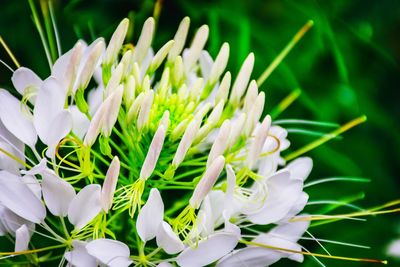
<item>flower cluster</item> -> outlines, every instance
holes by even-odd
[[[262,117],[265,100],[265,92],[259,92],[257,82],[251,79],[255,56],[249,53],[235,79],[226,70],[229,54],[229,44],[223,44],[215,60],[204,49],[209,31],[206,25],[198,29],[189,47],[184,49],[189,29],[189,18],[183,19],[174,38],[154,53],[151,46],[155,25],[154,18],[145,21],[139,40],[135,46],[123,43],[130,23],[126,18],[119,25],[107,46],[101,37],[90,44],[80,41],[69,51],[58,58],[52,67],[50,76],[43,80],[28,68],[20,67],[13,73],[12,82],[19,96],[15,97],[5,89],[0,92],[0,234],[15,237],[15,255],[24,254],[30,262],[38,263],[49,259],[33,255],[50,250],[64,265],[65,261],[74,266],[128,266],[133,263],[137,266],[205,266],[213,263],[219,266],[267,266],[285,257],[298,262],[303,261],[302,248],[297,242],[309,227],[309,221],[299,214],[307,204],[308,196],[303,190],[303,185],[312,168],[311,158],[298,158],[287,164],[279,153],[289,147],[286,129],[272,123],[269,115]],[[35,236],[46,239],[47,248]]]

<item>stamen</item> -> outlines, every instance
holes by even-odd
[[[278,55],[267,68],[261,75],[258,79],[256,84],[260,87],[275,69],[292,49],[304,35],[313,25],[315,23],[311,20],[309,20],[296,34],[292,39],[286,46]]]
[[[114,199],[114,205],[113,210],[124,210],[129,209],[129,214],[132,218],[137,210],[140,210],[141,206],[141,198],[144,191],[145,181],[144,179],[138,179],[131,185],[124,186],[115,191],[115,195],[118,195]]]
[[[0,35],[0,43],[3,47],[16,66],[18,69],[20,66],[20,65],[16,58],[12,52],[9,48],[7,44],[6,44],[4,40]],[[4,64],[7,66],[9,65]]]
[[[67,244],[61,244],[59,245],[51,246],[37,249],[21,251],[17,252],[0,252],[0,256],[17,255],[25,255],[40,252],[62,248],[67,246]]]
[[[308,252],[304,251],[300,251],[284,248],[269,245],[243,240],[238,241],[246,245],[256,246],[264,248],[269,249],[280,251],[305,255],[313,256],[322,258],[326,258],[339,260],[348,261],[366,262],[384,264],[386,265],[388,263],[387,260],[370,259],[364,258],[356,258],[340,256],[330,255],[315,253]]]
[[[301,94],[301,89],[298,88],[293,91],[287,96],[275,107],[273,109],[270,114],[272,118],[275,118],[279,115],[291,105]]]
[[[189,242],[191,240],[188,240],[189,235],[193,229],[196,229],[196,220],[197,216],[196,215],[195,210],[192,206],[188,205],[185,208],[171,223],[176,234],[182,236],[185,240]]]
[[[32,168],[31,166],[22,160],[11,153],[7,151],[0,147],[0,152],[3,152],[4,154],[20,164],[24,166],[29,169]]]
[[[317,147],[334,138],[339,135],[356,126],[366,121],[367,117],[364,115],[351,121],[345,124],[339,128],[331,132],[301,148],[295,151],[284,157],[285,161],[289,161],[296,158],[305,153]]]

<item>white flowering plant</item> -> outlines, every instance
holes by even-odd
[[[102,37],[89,44],[81,40],[53,63],[48,54],[51,74],[43,80],[31,70],[21,66],[10,53],[18,68],[14,70],[11,79],[18,96],[2,88],[0,93],[0,235],[8,237],[15,250],[0,252],[0,261],[10,264],[17,262],[34,265],[58,264],[64,266],[267,266],[285,258],[302,263],[305,254],[311,256],[324,267],[319,258],[382,263],[387,261],[354,258],[312,253],[299,243],[305,233],[318,244],[323,243],[307,231],[312,221],[330,222],[395,211],[387,209],[399,203],[393,202],[376,208],[344,214],[304,214],[303,209],[310,202],[305,187],[339,180],[356,181],[349,178],[323,179],[305,183],[313,164],[311,158],[299,156],[366,120],[364,116],[351,121],[303,148],[283,156],[282,152],[290,146],[284,123],[324,124],[320,122],[300,120],[273,121],[270,115],[263,116],[265,94],[258,88],[313,23],[308,22],[257,81],[251,79],[255,56],[250,52],[235,79],[226,68],[230,52],[225,42],[214,60],[205,49],[209,28],[205,25],[198,29],[189,47],[185,49],[190,21],[186,16],[180,24],[174,38],[155,52],[151,46],[156,22],[152,17],[145,21],[141,34],[136,44],[123,44],[129,25],[129,19],[122,20],[107,45]],[[282,110],[296,97],[296,93],[289,96],[277,110]],[[357,246],[353,244],[334,241],[342,245]]]

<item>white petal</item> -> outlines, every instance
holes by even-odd
[[[163,220],[164,212],[164,205],[160,194],[158,190],[154,188],[152,188],[148,199],[145,205],[141,209],[137,219],[136,227],[138,234],[143,241],[147,241],[152,239],[156,236],[158,229],[160,225]]]
[[[15,252],[18,252],[27,250],[28,248],[29,243],[30,239],[30,233],[27,226],[25,224],[18,228],[15,234],[16,235],[15,246]]]
[[[273,237],[269,234],[262,234],[253,240],[256,244],[257,243],[268,245],[274,247],[286,249],[296,251],[302,251],[302,250],[301,246],[296,243],[286,239],[286,236],[285,238]],[[275,250],[275,252],[280,254],[282,259],[283,258],[289,258],[300,262],[304,261],[302,255],[295,253],[287,252],[280,250]],[[269,249],[265,249],[263,250],[267,250]]]
[[[309,175],[312,169],[313,163],[312,159],[308,157],[302,157],[296,159],[287,165],[286,168],[290,170],[291,175],[291,179],[298,179],[302,181],[304,181]]]
[[[307,203],[309,198],[308,194],[304,192],[302,192],[296,201],[296,202],[289,212],[285,217],[283,220],[287,220],[293,217],[298,214],[303,210]]]
[[[17,91],[22,95],[24,95],[25,90],[28,88],[34,88],[37,90],[40,88],[42,81],[33,71],[25,67],[19,67],[13,74],[11,79],[14,86]]]
[[[64,254],[64,258],[71,264],[76,267],[98,267],[97,262],[95,258],[88,254],[88,253],[85,246],[86,246],[86,242],[78,241],[73,241],[73,250],[69,251]]]
[[[119,266],[128,266],[132,261],[129,260],[130,253],[129,248],[126,244],[118,241],[107,239],[98,239],[88,243],[86,246],[88,253],[103,263],[109,266],[115,266],[112,262],[117,263],[118,259],[122,260],[126,264],[122,264]]]
[[[35,128],[32,123],[28,118],[29,115],[27,110],[23,111],[21,109],[21,105],[20,101],[13,96],[6,90],[0,89],[0,119],[7,130],[17,138],[24,143],[33,148],[36,143],[37,139]]]
[[[267,233],[268,236],[275,237],[279,237],[287,241],[296,242],[300,239],[301,236],[305,233],[311,223],[308,221],[299,221],[297,222],[292,222],[279,225],[275,227]]]
[[[21,170],[21,174],[28,175],[34,175],[41,174],[43,171],[47,169],[47,159],[43,158],[38,164],[34,166],[29,170]]]
[[[0,152],[0,170],[4,170],[17,174],[19,173],[19,168],[23,168],[23,165],[16,161],[8,155],[2,152]],[[19,153],[9,144],[5,142],[3,142],[0,138],[0,148],[4,151],[6,151],[12,155],[18,158],[20,157],[20,153]]]
[[[101,202],[103,210],[106,212],[111,208],[116,187],[120,170],[120,162],[118,157],[117,156],[113,158],[113,159],[108,170],[107,169],[106,177],[104,181],[101,193]]]
[[[100,185],[95,184],[91,184],[84,187],[76,196],[72,201],[69,207],[68,212],[68,218],[70,222],[74,225],[76,229],[80,229],[90,222],[93,218],[97,216],[101,209],[101,200],[100,202],[101,189]]]
[[[38,181],[35,176],[31,175],[24,175],[21,179],[35,195],[39,200],[41,200],[42,194],[42,189]]]
[[[51,123],[52,127],[48,129],[48,132],[46,136],[46,140],[41,140],[48,145],[48,149],[46,152],[46,156],[52,159],[55,155],[55,150],[58,144],[62,138],[63,138],[71,131],[72,127],[72,117],[69,111],[67,110],[62,110],[57,116],[56,115]]]
[[[42,173],[42,183],[43,197],[47,207],[52,214],[56,216],[60,216],[65,217],[68,213],[68,209],[70,204],[76,195],[73,187],[67,182],[61,178],[57,176],[53,171],[47,170]]]
[[[258,267],[262,267],[269,266],[274,263],[278,261],[281,257],[280,253],[273,250],[270,250],[258,247],[247,247],[242,249],[236,250],[229,254],[218,262],[217,267],[241,267],[245,266]]]
[[[72,131],[78,138],[82,139],[86,133],[89,127],[90,122],[87,116],[80,111],[77,107],[78,106],[72,105],[74,106],[70,106],[69,110],[72,117]]]
[[[218,260],[231,251],[235,248],[238,242],[237,236],[233,234],[223,233],[216,233],[216,234],[209,236],[209,238],[199,242],[197,247],[188,247],[178,256],[176,261],[180,266],[185,267],[198,267],[207,265],[212,263]]]
[[[31,190],[22,182],[21,178],[13,174],[9,173],[5,171],[0,171],[0,202],[6,207],[18,215],[25,219],[35,223],[41,223],[44,219],[46,215],[46,210],[44,206],[41,202]]]
[[[5,233],[10,233],[11,235],[15,235],[15,231],[23,225],[26,225],[30,231],[33,231],[35,227],[35,224],[19,216],[7,208],[0,204],[0,227],[2,232]]]
[[[164,221],[163,221],[159,227],[156,239],[158,247],[163,248],[166,253],[171,254],[175,254],[183,250],[184,249],[184,245],[183,243],[172,229],[170,225]]]
[[[268,191],[266,200],[263,207],[257,212],[248,216],[248,218],[251,222],[259,224],[266,224],[276,222],[285,217],[291,209],[295,204],[302,191],[303,186],[302,181],[290,179],[290,172],[286,170],[281,170],[267,180],[267,185]]]
[[[173,267],[173,265],[171,263],[167,262],[161,262],[161,263],[156,266],[159,267]]]
[[[55,117],[64,109],[66,94],[60,83],[57,79],[53,77],[49,77],[44,81],[42,86],[38,93],[34,109],[33,115],[33,119],[34,125],[39,136],[42,141],[47,145],[48,135],[53,126],[52,124]]]
[[[400,240],[395,240],[390,243],[388,248],[387,250],[387,254],[393,257],[400,257]]]

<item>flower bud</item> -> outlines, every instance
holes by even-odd
[[[229,57],[229,44],[225,42],[222,46],[212,67],[211,70],[208,82],[208,84],[212,85],[216,83],[219,78],[222,74],[226,67]]]
[[[128,28],[129,24],[129,20],[126,18],[121,21],[116,30],[112,36],[109,44],[107,47],[103,61],[104,66],[105,65],[112,65],[112,64],[117,58],[119,52],[123,44]]]
[[[246,137],[250,136],[252,133],[255,126],[258,122],[262,114],[264,106],[265,99],[265,95],[264,92],[260,92],[252,108],[248,114],[245,125],[244,129],[244,133]]]
[[[142,91],[136,98],[133,103],[130,107],[127,114],[127,122],[130,123],[134,118],[135,120],[138,114],[143,101],[145,97],[145,95]]]
[[[124,89],[124,100],[125,104],[128,109],[130,108],[135,98],[136,85],[134,77],[132,75],[130,76],[129,76],[125,84]]]
[[[162,47],[160,49],[155,55],[148,69],[149,74],[150,73],[152,73],[156,70],[157,70],[164,60],[174,45],[174,41],[172,40],[171,40],[168,42]]]
[[[109,137],[112,133],[112,129],[117,120],[122,100],[123,92],[123,87],[121,84],[109,98],[111,99],[105,101],[110,101],[110,103],[107,107],[107,109],[104,115],[104,119],[102,127],[102,132],[105,137]]]
[[[199,58],[200,54],[203,49],[208,38],[209,30],[208,25],[204,25],[200,27],[196,33],[192,43],[188,51],[184,61],[184,68],[186,72],[187,74]]]
[[[252,141],[247,157],[246,162],[247,168],[252,169],[256,162],[262,150],[268,134],[271,123],[271,118],[268,114],[258,128],[257,128],[255,136],[253,142]]]
[[[120,170],[120,163],[119,159],[116,155],[112,161],[107,171],[106,175],[101,192],[101,203],[103,210],[107,213],[111,207],[113,202],[113,197],[115,192],[119,174]]]
[[[187,34],[189,29],[190,21],[189,17],[185,17],[181,22],[177,31],[174,37],[174,44],[169,53],[168,57],[168,61],[174,60],[177,56],[181,53],[186,41]]]
[[[183,79],[184,75],[184,67],[183,63],[182,58],[181,56],[177,56],[175,59],[173,70],[173,74],[172,79],[173,84],[177,87],[179,87],[180,84]]]
[[[166,130],[163,125],[160,125],[157,130],[153,138],[148,151],[140,172],[140,179],[147,180],[151,175],[154,170],[160,154],[163,146],[166,132]]]
[[[195,139],[194,143],[198,143],[217,125],[222,115],[222,113],[224,105],[223,101],[220,101],[214,108],[207,120],[207,121],[200,129]]]
[[[154,91],[152,90],[150,90],[145,93],[145,96],[141,104],[137,122],[137,127],[140,132],[147,124],[148,120],[148,119],[150,115],[151,107],[153,103],[154,99]]]
[[[142,29],[139,39],[135,48],[133,56],[133,60],[139,63],[140,64],[146,56],[151,45],[152,40],[153,38],[153,34],[155,25],[154,18],[150,17],[145,22]]]
[[[119,63],[115,70],[113,72],[111,78],[110,78],[104,91],[104,96],[107,97],[112,94],[114,89],[120,84],[122,78],[124,66],[122,62],[120,63]]]
[[[184,158],[188,150],[191,146],[196,135],[200,127],[201,121],[195,118],[189,123],[187,127],[185,132],[179,144],[175,155],[172,162],[172,165],[176,168],[180,165]]]
[[[255,80],[252,80],[248,88],[244,101],[243,111],[248,114],[256,101],[258,94],[258,89],[257,84]]]
[[[206,196],[211,190],[218,178],[222,171],[224,167],[225,162],[225,158],[222,156],[218,156],[206,170],[203,176],[200,181],[197,185],[194,191],[192,196],[189,201],[191,207],[195,209],[197,209],[200,207],[201,203]]]
[[[218,88],[217,94],[216,97],[216,103],[220,102],[221,100],[225,102],[227,100],[231,83],[231,75],[229,71],[227,72],[226,72]]]
[[[210,150],[209,155],[206,166],[209,167],[211,164],[218,156],[223,155],[228,145],[231,128],[231,124],[229,120],[225,120],[222,125],[216,138]]]
[[[252,53],[251,52],[245,60],[241,68],[233,85],[232,89],[232,93],[230,97],[230,101],[235,108],[240,102],[241,97],[242,97],[245,90],[247,88],[254,65],[254,54]]]
[[[233,120],[232,125],[234,125],[234,127],[231,127],[231,132],[230,132],[228,148],[230,148],[234,146],[238,140],[239,137],[243,131],[243,127],[244,127],[246,121],[246,117],[247,117],[245,113],[241,113],[239,117],[234,121]]]
[[[84,65],[80,74],[78,84],[76,89],[85,89],[88,85],[92,77],[96,67],[97,67],[101,56],[104,51],[105,47],[105,44],[103,39],[98,39],[91,50]]]

